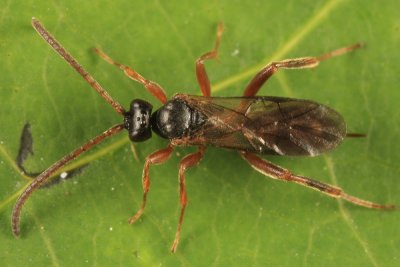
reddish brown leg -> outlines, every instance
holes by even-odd
[[[144,191],[142,203],[140,210],[131,218],[128,220],[129,224],[131,224],[137,220],[142,214],[144,210],[146,204],[147,196],[148,193],[150,188],[150,179],[149,174],[150,166],[153,165],[157,164],[161,164],[168,160],[170,156],[173,151],[173,148],[170,144],[169,146],[163,149],[157,151],[151,154],[146,158],[143,170],[142,179],[143,191]]]
[[[196,75],[198,83],[202,92],[203,96],[211,96],[211,88],[209,79],[204,66],[204,61],[217,58],[218,54],[218,49],[220,41],[222,35],[223,27],[222,23],[219,23],[218,26],[216,39],[213,50],[206,53],[196,60]]]
[[[360,199],[356,197],[347,194],[340,188],[305,177],[292,174],[289,170],[283,168],[273,164],[263,159],[252,153],[246,152],[241,152],[242,157],[256,170],[264,175],[272,178],[296,183],[319,191],[331,197],[343,199],[357,205],[369,208],[378,209],[393,209],[396,207],[393,205],[383,205]]]
[[[109,56],[99,49],[95,47],[95,52],[102,58],[107,62],[120,68],[125,74],[127,76],[133,80],[138,82],[142,84],[146,89],[162,103],[166,103],[167,99],[165,92],[162,88],[161,86],[154,82],[146,79],[134,70],[133,69],[129,67],[119,63],[110,58]]]
[[[185,173],[188,168],[192,167],[198,163],[202,158],[205,152],[206,147],[199,147],[198,151],[194,153],[188,155],[183,158],[180,163],[179,172],[180,197],[181,210],[179,219],[176,233],[174,241],[171,248],[171,252],[175,253],[176,250],[179,243],[180,233],[184,215],[185,209],[187,205],[187,198],[185,182]]]
[[[85,144],[65,156],[60,160],[56,162],[51,166],[40,174],[24,191],[19,197],[13,209],[12,216],[12,230],[15,236],[18,236],[20,232],[20,227],[19,223],[21,210],[25,203],[32,194],[35,191],[42,185],[46,183],[51,176],[58,170],[64,166],[69,162],[77,157],[82,153],[92,148],[101,142],[106,138],[114,135],[124,129],[124,125],[120,124],[112,127],[96,137],[90,140]]]
[[[313,68],[317,66],[319,62],[330,58],[336,56],[338,56],[355,49],[362,47],[361,43],[358,43],[351,46],[338,49],[325,54],[318,57],[309,57],[290,59],[285,60],[271,63],[267,65],[258,73],[255,76],[250,82],[244,91],[243,96],[255,96],[258,92],[263,84],[280,68],[293,69],[309,68]]]

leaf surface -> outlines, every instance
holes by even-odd
[[[367,138],[348,139],[333,152],[317,158],[272,157],[268,159],[299,174],[342,187],[347,193],[373,201],[400,205],[399,124],[400,24],[397,1],[376,2],[354,1],[250,1],[187,2],[175,1],[134,2],[130,1],[72,1],[66,3],[42,1],[6,1],[0,12],[0,161],[0,238],[0,266],[245,266],[395,266],[399,264],[400,246],[399,211],[387,212],[370,210],[332,199],[312,190],[266,178],[252,169],[234,152],[210,148],[201,164],[187,172],[188,205],[178,251],[172,256],[168,250],[174,238],[179,212],[179,204],[177,176],[179,160],[194,148],[178,148],[167,164],[151,167],[152,185],[145,213],[139,221],[130,226],[126,221],[140,206],[142,195],[140,178],[145,157],[150,153],[168,144],[157,136],[147,143],[134,144],[139,160],[135,160],[125,133],[116,136],[73,162],[76,166],[91,163],[82,175],[56,186],[35,192],[22,212],[22,237],[18,241],[11,233],[10,214],[18,193],[28,182],[14,166],[24,122],[31,122],[34,141],[34,153],[25,166],[33,171],[43,170],[67,153],[114,124],[121,122],[121,118],[58,56],[44,43],[30,26],[30,17],[35,16],[122,105],[127,107],[133,98],[144,98],[159,107],[158,103],[140,85],[125,77],[121,71],[103,61],[93,53],[92,48],[98,46],[116,60],[133,67],[145,77],[162,85],[170,98],[176,92],[200,94],[194,72],[194,62],[198,56],[212,48],[218,21],[223,21],[225,28],[220,48],[219,62],[207,62],[206,67],[213,85],[213,94],[220,96],[237,96],[255,73],[269,61],[295,57],[314,56],[361,41],[366,43],[365,48],[322,63],[314,70],[280,71],[265,85],[259,94],[311,99],[332,107],[345,117],[350,132],[367,133]]]

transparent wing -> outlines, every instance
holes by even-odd
[[[191,145],[206,144],[221,147],[255,152],[263,154],[272,154],[298,156],[304,155],[309,156],[314,156],[335,148],[344,138],[346,134],[346,126],[342,116],[331,108],[312,101],[278,97],[207,97],[183,95],[179,94],[174,97],[181,99],[194,109],[202,113],[209,119],[184,142]]]

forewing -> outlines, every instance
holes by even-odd
[[[346,126],[341,115],[330,108],[312,101],[277,97],[207,97],[178,95],[192,107],[208,117],[207,121],[193,136],[191,144],[205,143],[216,146],[268,154],[290,155],[295,156],[305,155],[314,156],[335,148],[344,138],[346,134]]]
[[[346,134],[346,126],[342,116],[331,108],[312,101],[294,99],[271,97],[265,97],[250,105],[246,113],[248,120],[245,128],[250,129],[255,136],[256,142],[261,143],[265,142],[266,146],[273,149],[277,154],[286,155],[307,155],[314,156],[333,149],[343,140]]]

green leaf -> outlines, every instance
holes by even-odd
[[[151,167],[152,184],[144,216],[132,226],[126,220],[138,210],[142,199],[141,174],[146,155],[168,144],[157,136],[147,143],[134,144],[140,160],[135,160],[126,135],[121,133],[73,162],[77,165],[91,163],[82,175],[53,187],[35,192],[22,211],[22,237],[16,240],[11,233],[10,214],[17,196],[28,182],[17,169],[14,160],[17,154],[22,127],[28,120],[32,126],[35,154],[25,165],[31,171],[43,170],[67,153],[114,124],[121,122],[121,117],[102,99],[58,56],[41,39],[29,25],[34,15],[124,107],[134,98],[144,98],[158,107],[158,102],[137,83],[125,77],[121,71],[106,63],[93,53],[92,47],[100,47],[117,61],[133,67],[145,77],[155,81],[164,87],[169,97],[178,92],[200,94],[194,72],[194,60],[213,46],[217,24],[222,21],[225,27],[220,48],[219,62],[209,61],[206,65],[216,96],[239,96],[249,79],[268,61],[295,57],[314,56],[361,41],[366,43],[366,48],[324,62],[314,70],[281,71],[272,77],[259,94],[311,99],[335,108],[345,117],[350,132],[367,133],[367,138],[348,139],[333,152],[317,158],[265,157],[299,174],[342,187],[347,193],[379,203],[400,204],[399,123],[400,24],[397,1],[303,1],[172,1],[113,1],[26,1],[7,1],[3,3],[0,12],[0,161],[0,238],[0,266],[156,266],[267,266],[399,266],[400,244],[399,213],[371,210],[333,199],[303,187],[270,179],[256,172],[234,152],[210,148],[200,165],[188,171],[186,181],[189,199],[177,254],[171,255],[169,249],[174,237],[180,209],[177,178],[179,160],[194,148],[178,148],[167,164]]]

